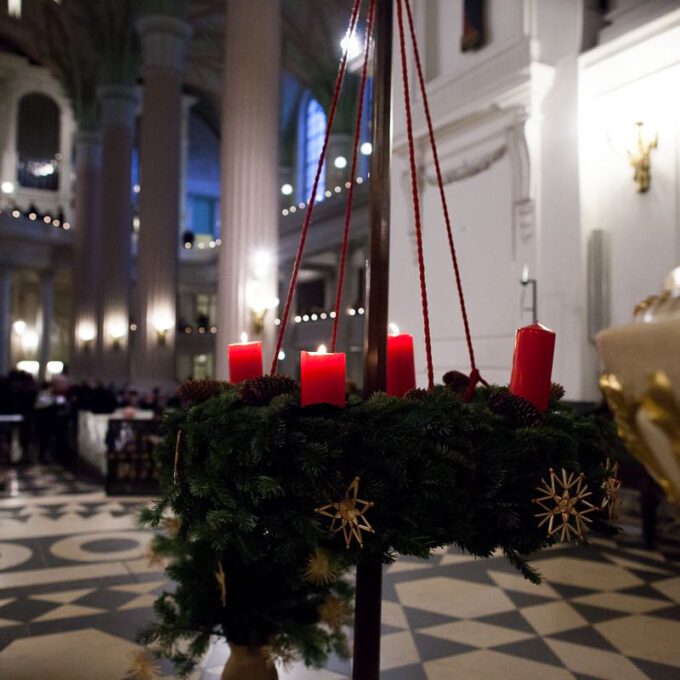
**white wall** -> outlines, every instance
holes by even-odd
[[[523,129],[540,99],[543,75],[531,70],[531,25],[524,1],[489,2],[489,45],[482,50],[464,54],[459,49],[462,26],[462,2],[423,0],[415,3],[418,28],[425,51],[430,99],[443,172],[448,178],[445,189],[450,209],[478,367],[487,381],[508,383],[516,327],[531,320],[522,309],[521,269],[524,263],[535,266],[536,230],[529,166],[530,149]],[[414,124],[417,138],[426,261],[435,377],[439,382],[443,373],[453,368],[467,372],[470,368],[449,249],[419,95],[414,98]],[[426,386],[426,366],[405,127],[400,64],[397,59],[394,75],[394,155],[392,177],[392,218],[390,290],[390,319],[415,336],[417,377],[419,385]],[[411,63],[411,87],[416,78]]]
[[[427,42],[430,46],[427,53],[430,57],[428,67],[428,79],[454,77],[469,71],[479,64],[498,54],[510,45],[522,38],[525,33],[526,16],[524,0],[486,0],[486,11],[487,45],[483,50],[466,52],[460,52],[460,42],[463,24],[463,2],[448,0],[416,0],[417,12],[422,28],[421,35],[427,34]]]
[[[427,60],[428,88],[444,172],[464,172],[504,145],[506,153],[474,177],[446,184],[479,366],[486,379],[506,384],[510,375],[514,329],[531,321],[522,307],[520,272],[525,263],[538,281],[539,320],[558,333],[553,378],[565,385],[569,399],[597,399],[599,366],[588,321],[595,309],[588,297],[588,281],[594,270],[589,263],[588,244],[594,229],[607,229],[610,243],[609,259],[602,262],[602,272],[611,271],[611,296],[602,312],[613,324],[629,322],[634,303],[659,290],[663,276],[680,261],[679,207],[680,71],[680,13],[665,0],[654,0],[642,9],[627,5],[626,22],[633,15],[647,19],[626,30],[618,16],[620,37],[606,36],[606,44],[580,56],[585,24],[583,3],[576,0],[489,2],[490,44],[476,53],[459,53],[462,2],[421,0],[414,5]],[[425,385],[425,360],[410,198],[400,63],[395,68],[394,162],[392,176],[392,251],[390,318],[416,336],[418,384]],[[436,379],[449,368],[468,369],[455,292],[435,187],[425,181],[421,185]],[[653,119],[659,131],[659,148],[653,152],[651,192],[637,194],[624,150],[618,157],[611,147],[608,132],[622,122],[632,125],[640,114]],[[419,98],[414,97],[418,165],[433,175]],[[641,102],[646,113],[636,113]]]
[[[509,377],[507,370],[512,352],[513,336],[519,313],[520,284],[512,257],[513,242],[512,217],[512,171],[507,154],[484,173],[446,185],[446,194],[452,213],[456,245],[478,364],[488,380],[506,382]],[[453,269],[437,186],[428,183],[421,194],[424,238],[424,253],[426,262],[435,376],[439,381],[444,372],[454,368],[468,372],[469,362]],[[419,278],[415,250],[415,234],[411,217],[413,212],[406,159],[402,156],[395,158],[395,166],[401,174],[395,180],[393,211],[390,318],[406,332],[412,332],[416,338],[418,383],[426,385],[426,374]],[[444,144],[440,150],[444,172],[474,158],[463,152],[457,152]],[[505,140],[501,129],[498,134],[475,148],[474,153],[488,153],[503,146]],[[430,178],[434,173],[428,169],[425,174]]]
[[[680,262],[680,9],[581,56],[580,148],[581,171],[582,217],[585,232],[598,228],[607,230],[610,242],[611,296],[610,312],[612,326],[631,322],[634,305],[648,295],[658,293],[665,275]],[[634,140],[636,120],[642,120],[658,131],[658,148],[652,151],[651,187],[648,193],[637,193],[632,171],[626,157],[626,144]]]

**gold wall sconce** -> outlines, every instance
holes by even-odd
[[[159,313],[154,317],[154,326],[157,334],[158,346],[164,348],[167,344],[167,337],[169,332],[175,325],[175,321],[169,314]]]
[[[97,328],[92,321],[82,321],[78,327],[78,339],[82,344],[83,351],[88,352],[92,351],[92,348],[97,337]]]
[[[636,138],[632,147],[627,150],[629,162],[634,171],[634,180],[638,188],[638,192],[643,193],[649,191],[651,180],[651,150],[658,147],[658,138],[656,134],[645,134],[645,126],[643,121],[636,122],[637,133]]]
[[[252,335],[258,337],[263,334],[265,327],[265,322],[268,312],[275,309],[279,304],[279,299],[272,294],[272,278],[275,282],[276,277],[271,274],[276,271],[276,262],[273,254],[266,250],[260,250],[253,253],[251,265],[251,276],[246,284],[246,305],[250,314],[250,330]]]
[[[79,339],[85,352],[91,352],[97,333],[95,325],[93,322],[85,321],[79,325],[77,333]]]
[[[121,350],[122,343],[127,334],[127,324],[120,320],[110,320],[107,325],[107,329],[112,341],[112,348],[115,350]]]

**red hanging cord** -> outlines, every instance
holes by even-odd
[[[423,102],[439,190],[445,221],[448,240],[456,281],[461,312],[463,320],[471,367],[470,381],[466,395],[466,401],[471,398],[477,382],[488,384],[481,376],[476,365],[473,346],[458,262],[452,231],[451,220],[445,193],[443,179],[435,139],[434,132],[417,39],[410,2],[410,0],[404,0],[406,8],[410,34],[414,52],[416,68]]]
[[[416,165],[415,161],[414,140],[408,74],[403,17],[402,0],[397,0],[397,9],[404,94],[409,152],[410,168],[412,184],[412,193],[414,212],[421,295],[428,379],[428,389],[434,389],[434,378],[429,318],[429,314],[422,237],[422,229]]]
[[[331,352],[335,352],[339,324],[346,265],[346,259],[348,247],[353,198],[355,183],[364,99],[367,81],[370,41],[373,27],[375,8],[375,0],[371,0],[367,19],[363,62],[359,98],[357,110],[350,175],[350,186],[348,192],[345,215],[342,247],[339,268],[339,274],[335,305],[335,318],[333,322],[331,346]]]
[[[281,319],[271,366],[270,375],[276,374],[279,353],[281,349],[293,297],[295,291],[306,240],[316,199],[316,194],[327,151],[332,124],[336,114],[341,88],[346,70],[347,58],[347,50],[345,49],[342,56],[336,78],[332,100],[327,123],[324,141],[303,225],[292,273],[283,313]],[[355,30],[362,0],[354,0],[347,36],[351,36]]]

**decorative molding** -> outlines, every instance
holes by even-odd
[[[505,156],[508,150],[507,145],[503,145],[495,149],[472,163],[465,161],[456,167],[442,173],[443,175],[443,181],[445,185],[467,179],[485,171]],[[425,181],[430,185],[437,185],[438,183],[436,175],[421,173],[425,175]]]
[[[578,60],[580,73],[579,86],[581,96],[596,97],[674,65],[680,62],[680,8],[661,17],[632,30],[581,55]]]
[[[109,125],[116,125],[132,129],[138,106],[138,96],[136,87],[129,85],[107,85],[98,87],[97,92],[102,108],[102,129]]]
[[[531,174],[531,157],[525,129],[527,117],[526,111],[514,111],[514,121],[506,129],[506,137],[512,170],[513,216],[513,257],[517,257],[518,241],[526,244],[532,239],[535,233],[535,202],[532,197]]]
[[[531,39],[524,37],[471,70],[448,77],[438,77],[428,83],[428,93],[432,116],[437,128],[495,105],[504,105],[518,98],[529,108],[531,101],[531,86],[532,74]],[[421,104],[422,100],[419,94],[413,98],[417,105],[414,112],[414,131],[417,139],[427,134],[426,123]],[[405,130],[400,129],[395,136],[395,144],[400,147],[405,141]]]
[[[663,17],[677,8],[677,0],[640,0],[636,6],[615,7],[606,15],[606,23],[600,32],[599,43],[603,45],[624,35],[630,31]]]
[[[153,67],[168,68],[181,75],[184,69],[187,43],[193,32],[191,26],[181,19],[164,15],[147,15],[137,20],[136,27],[142,43],[144,68]]]

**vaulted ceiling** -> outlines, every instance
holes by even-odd
[[[34,62],[48,66],[61,81],[70,97],[91,96],[104,70],[119,67],[118,77],[136,76],[137,45],[133,27],[134,18],[140,4],[139,0],[30,0],[23,0],[21,21],[8,17],[7,2],[0,0],[0,49],[24,55]],[[322,104],[327,104],[333,84],[339,55],[339,41],[344,33],[351,9],[351,0],[281,0],[283,44],[282,67],[305,88],[310,89]],[[184,16],[194,28],[194,36],[190,44],[185,82],[186,90],[199,96],[198,108],[202,116],[217,130],[222,89],[223,46],[229,32],[225,17],[227,0],[185,0],[181,7]]]

